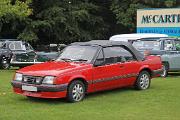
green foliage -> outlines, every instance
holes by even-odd
[[[145,6],[142,4],[137,2],[139,1],[135,0],[137,1],[132,0],[128,1],[126,0],[118,1],[120,0],[114,0],[114,2],[112,4],[111,9],[114,13],[116,15],[117,23],[117,24],[121,24],[128,28],[130,32],[133,32],[134,31],[136,27],[136,22],[135,24],[136,18],[136,10],[140,8],[144,8]]]
[[[41,0],[43,1],[39,1],[39,4],[44,3],[45,1],[45,3],[42,7],[42,8],[37,9],[35,8],[36,15],[35,13],[34,18],[35,19],[31,25],[35,26],[30,28],[35,29],[37,29],[36,34],[40,37],[46,38],[45,40],[49,42],[68,43],[70,43],[76,41],[83,41],[93,39],[100,39],[105,38],[103,34],[107,31],[107,27],[104,22],[104,21],[101,16],[97,16],[96,14],[100,9],[100,7],[95,5],[90,2],[86,2],[82,1],[79,0],[70,2],[65,0],[63,1],[51,0],[53,1]],[[37,2],[34,2],[34,4],[38,4]]]
[[[111,9],[116,16],[117,22],[117,24],[120,24],[124,26],[124,27],[129,29],[129,32],[135,32],[136,24],[136,13],[137,9],[146,8],[160,8],[175,7],[179,5],[178,0],[113,0],[111,7]]]
[[[28,8],[30,7],[28,6],[31,1],[32,0],[26,0],[25,2],[19,1],[21,0],[16,0],[13,5],[11,0],[1,0],[0,3],[0,31],[1,35],[0,36],[3,34],[13,34],[13,32],[16,32],[20,33],[19,32],[18,30],[20,26],[23,26],[26,21],[27,17],[32,14],[32,9]],[[10,33],[5,33],[8,32]]]
[[[5,19],[7,15],[7,21],[9,17],[11,17],[10,19],[14,17],[19,17],[17,18],[23,19],[30,15],[32,13],[32,9],[29,9],[28,3],[29,5],[30,1],[31,0],[27,0],[26,2],[19,1],[21,0],[16,0],[14,5],[13,3],[12,5],[11,0],[1,0],[0,3],[0,18],[5,17]],[[7,22],[6,19],[5,22]]]
[[[131,88],[125,88],[91,94],[88,94],[83,101],[75,104],[68,103],[63,99],[28,99],[27,97],[13,93],[12,87],[10,83],[15,73],[15,70],[0,70],[0,120],[179,120],[180,116],[180,93],[179,95],[180,87],[180,72],[172,73],[171,72],[170,77],[164,78],[156,78],[152,79],[151,83],[151,87],[147,90],[143,91],[138,91]]]
[[[144,8],[157,8],[176,7],[180,6],[179,0],[100,0],[39,0],[0,0],[0,37],[7,38],[17,38],[29,41],[36,41],[41,44],[58,43],[70,43],[76,41],[84,41],[94,39],[109,39],[110,36],[116,34],[132,32],[135,32],[136,26],[136,13],[137,9]]]
[[[19,33],[18,39],[23,40],[31,41],[35,41],[39,39],[38,38],[35,32],[27,29],[25,29],[20,35]]]

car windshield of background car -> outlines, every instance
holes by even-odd
[[[133,44],[134,47],[139,50],[160,50],[160,41],[153,41],[147,40],[149,41],[134,41]]]
[[[21,42],[12,42],[9,44],[9,48],[12,50],[23,50],[22,47]]]

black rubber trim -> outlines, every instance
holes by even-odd
[[[11,83],[11,84],[13,87],[22,89],[22,85],[33,86],[37,87],[37,92],[57,92],[66,91],[67,89],[68,84],[53,85],[49,85],[43,84],[39,85],[33,84],[27,84],[17,81],[13,80]]]
[[[108,78],[104,78],[95,80],[92,82],[95,83],[103,82],[116,80],[129,78],[133,77],[137,77],[139,75],[135,73],[131,73],[133,74],[128,74],[124,75],[116,76]]]
[[[157,69],[159,70],[153,70],[152,72],[152,76],[160,75],[164,72],[163,71],[162,69]]]

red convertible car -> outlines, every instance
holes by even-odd
[[[162,71],[162,66],[160,57],[156,56],[149,56],[145,57],[139,52],[130,44],[126,42],[119,42],[104,40],[95,40],[87,42],[79,42],[73,43],[64,49],[62,53],[56,61],[48,62],[34,65],[23,68],[17,71],[12,81],[13,89],[15,93],[30,97],[49,98],[62,98],[66,97],[68,101],[72,102],[76,102],[80,101],[84,98],[86,93],[88,93],[105,90],[123,87],[128,86],[133,86],[137,89],[142,90],[148,89],[150,86],[151,78],[155,77],[160,75]]]

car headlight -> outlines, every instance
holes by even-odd
[[[22,81],[23,75],[19,73],[16,73],[14,79],[14,80],[18,81]]]
[[[54,82],[55,77],[53,76],[45,76],[42,83],[45,84],[53,84]]]

